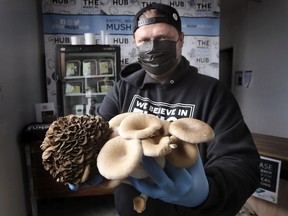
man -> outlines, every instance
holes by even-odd
[[[216,79],[199,74],[196,68],[190,65],[188,61],[181,54],[184,43],[184,35],[181,30],[181,21],[179,15],[175,9],[167,5],[159,4],[152,4],[141,10],[136,14],[134,22],[134,38],[139,54],[139,62],[127,66],[120,74],[121,78],[115,87],[107,95],[98,109],[97,114],[108,120],[121,113],[128,112],[141,112],[153,114],[162,119],[170,121],[180,118],[194,118],[199,119],[207,123],[214,129],[215,137],[213,141],[199,145],[200,156],[193,167],[186,169],[175,168],[168,161],[164,169],[160,168],[152,158],[144,157],[142,161],[154,184],[133,178],[129,178],[130,184],[122,184],[114,189],[115,204],[120,216],[140,215],[133,210],[132,199],[142,193],[148,195],[147,208],[141,215],[190,216],[194,215],[203,216],[234,216],[257,187],[259,182],[259,155],[252,139],[251,134],[244,121],[239,107],[231,93]]]

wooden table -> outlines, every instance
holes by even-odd
[[[288,138],[284,138],[273,136],[258,134],[252,134],[256,145],[258,150],[262,157],[263,156],[264,156],[280,160],[282,161],[282,170],[284,171],[288,171]]]

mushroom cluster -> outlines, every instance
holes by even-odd
[[[128,176],[132,176],[140,179],[149,178],[148,174],[140,162],[143,155],[154,158],[157,163],[164,169],[166,159],[175,166],[184,168],[192,166],[195,162],[198,156],[198,149],[197,144],[210,141],[214,138],[214,133],[211,127],[202,121],[190,118],[183,118],[170,122],[165,120],[161,120],[154,115],[141,113],[123,113],[114,117],[108,122],[103,120],[100,116],[76,115],[69,115],[64,117],[60,117],[52,123],[47,132],[45,138],[40,147],[43,151],[42,156],[42,162],[46,170],[59,182],[66,184],[72,184],[77,188],[84,184],[99,173],[106,178],[102,186],[112,188],[125,181]],[[142,194],[133,200],[135,210],[140,213],[145,209],[147,196]]]
[[[109,121],[110,128],[113,131],[111,136],[100,151],[97,160],[97,166],[100,174],[109,180],[120,182],[129,176],[132,176],[141,179],[148,178],[148,174],[141,164],[141,159],[143,155],[155,158],[156,162],[163,168],[167,159],[171,163],[175,166],[184,168],[191,167],[195,162],[198,156],[198,149],[197,144],[211,141],[214,137],[214,131],[209,125],[202,121],[190,118],[183,118],[170,122],[160,119],[154,115],[141,113],[123,113],[116,116]],[[145,209],[145,203],[147,198],[143,193],[139,197],[135,197],[134,202],[134,209],[139,213]]]
[[[40,147],[42,151],[42,160],[45,170],[49,171],[52,176],[59,182],[66,184],[70,183],[77,187],[79,187],[91,178],[98,173],[96,161],[98,155],[101,149],[110,137],[112,131],[111,130],[107,121],[104,121],[101,117],[84,115],[79,116],[75,115],[69,115],[64,117],[60,117],[51,124]]]

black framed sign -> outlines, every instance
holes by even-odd
[[[253,196],[256,197],[260,198],[273,203],[277,203],[278,199],[279,182],[280,178],[281,165],[281,161],[279,160],[274,159],[262,156],[261,155],[260,172],[261,179],[259,188],[254,192]]]

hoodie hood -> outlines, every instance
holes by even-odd
[[[125,81],[133,85],[133,86],[137,84],[137,81],[135,80],[143,79],[143,76],[144,78],[146,73],[142,67],[139,62],[135,62],[126,66],[120,73],[120,78]]]

